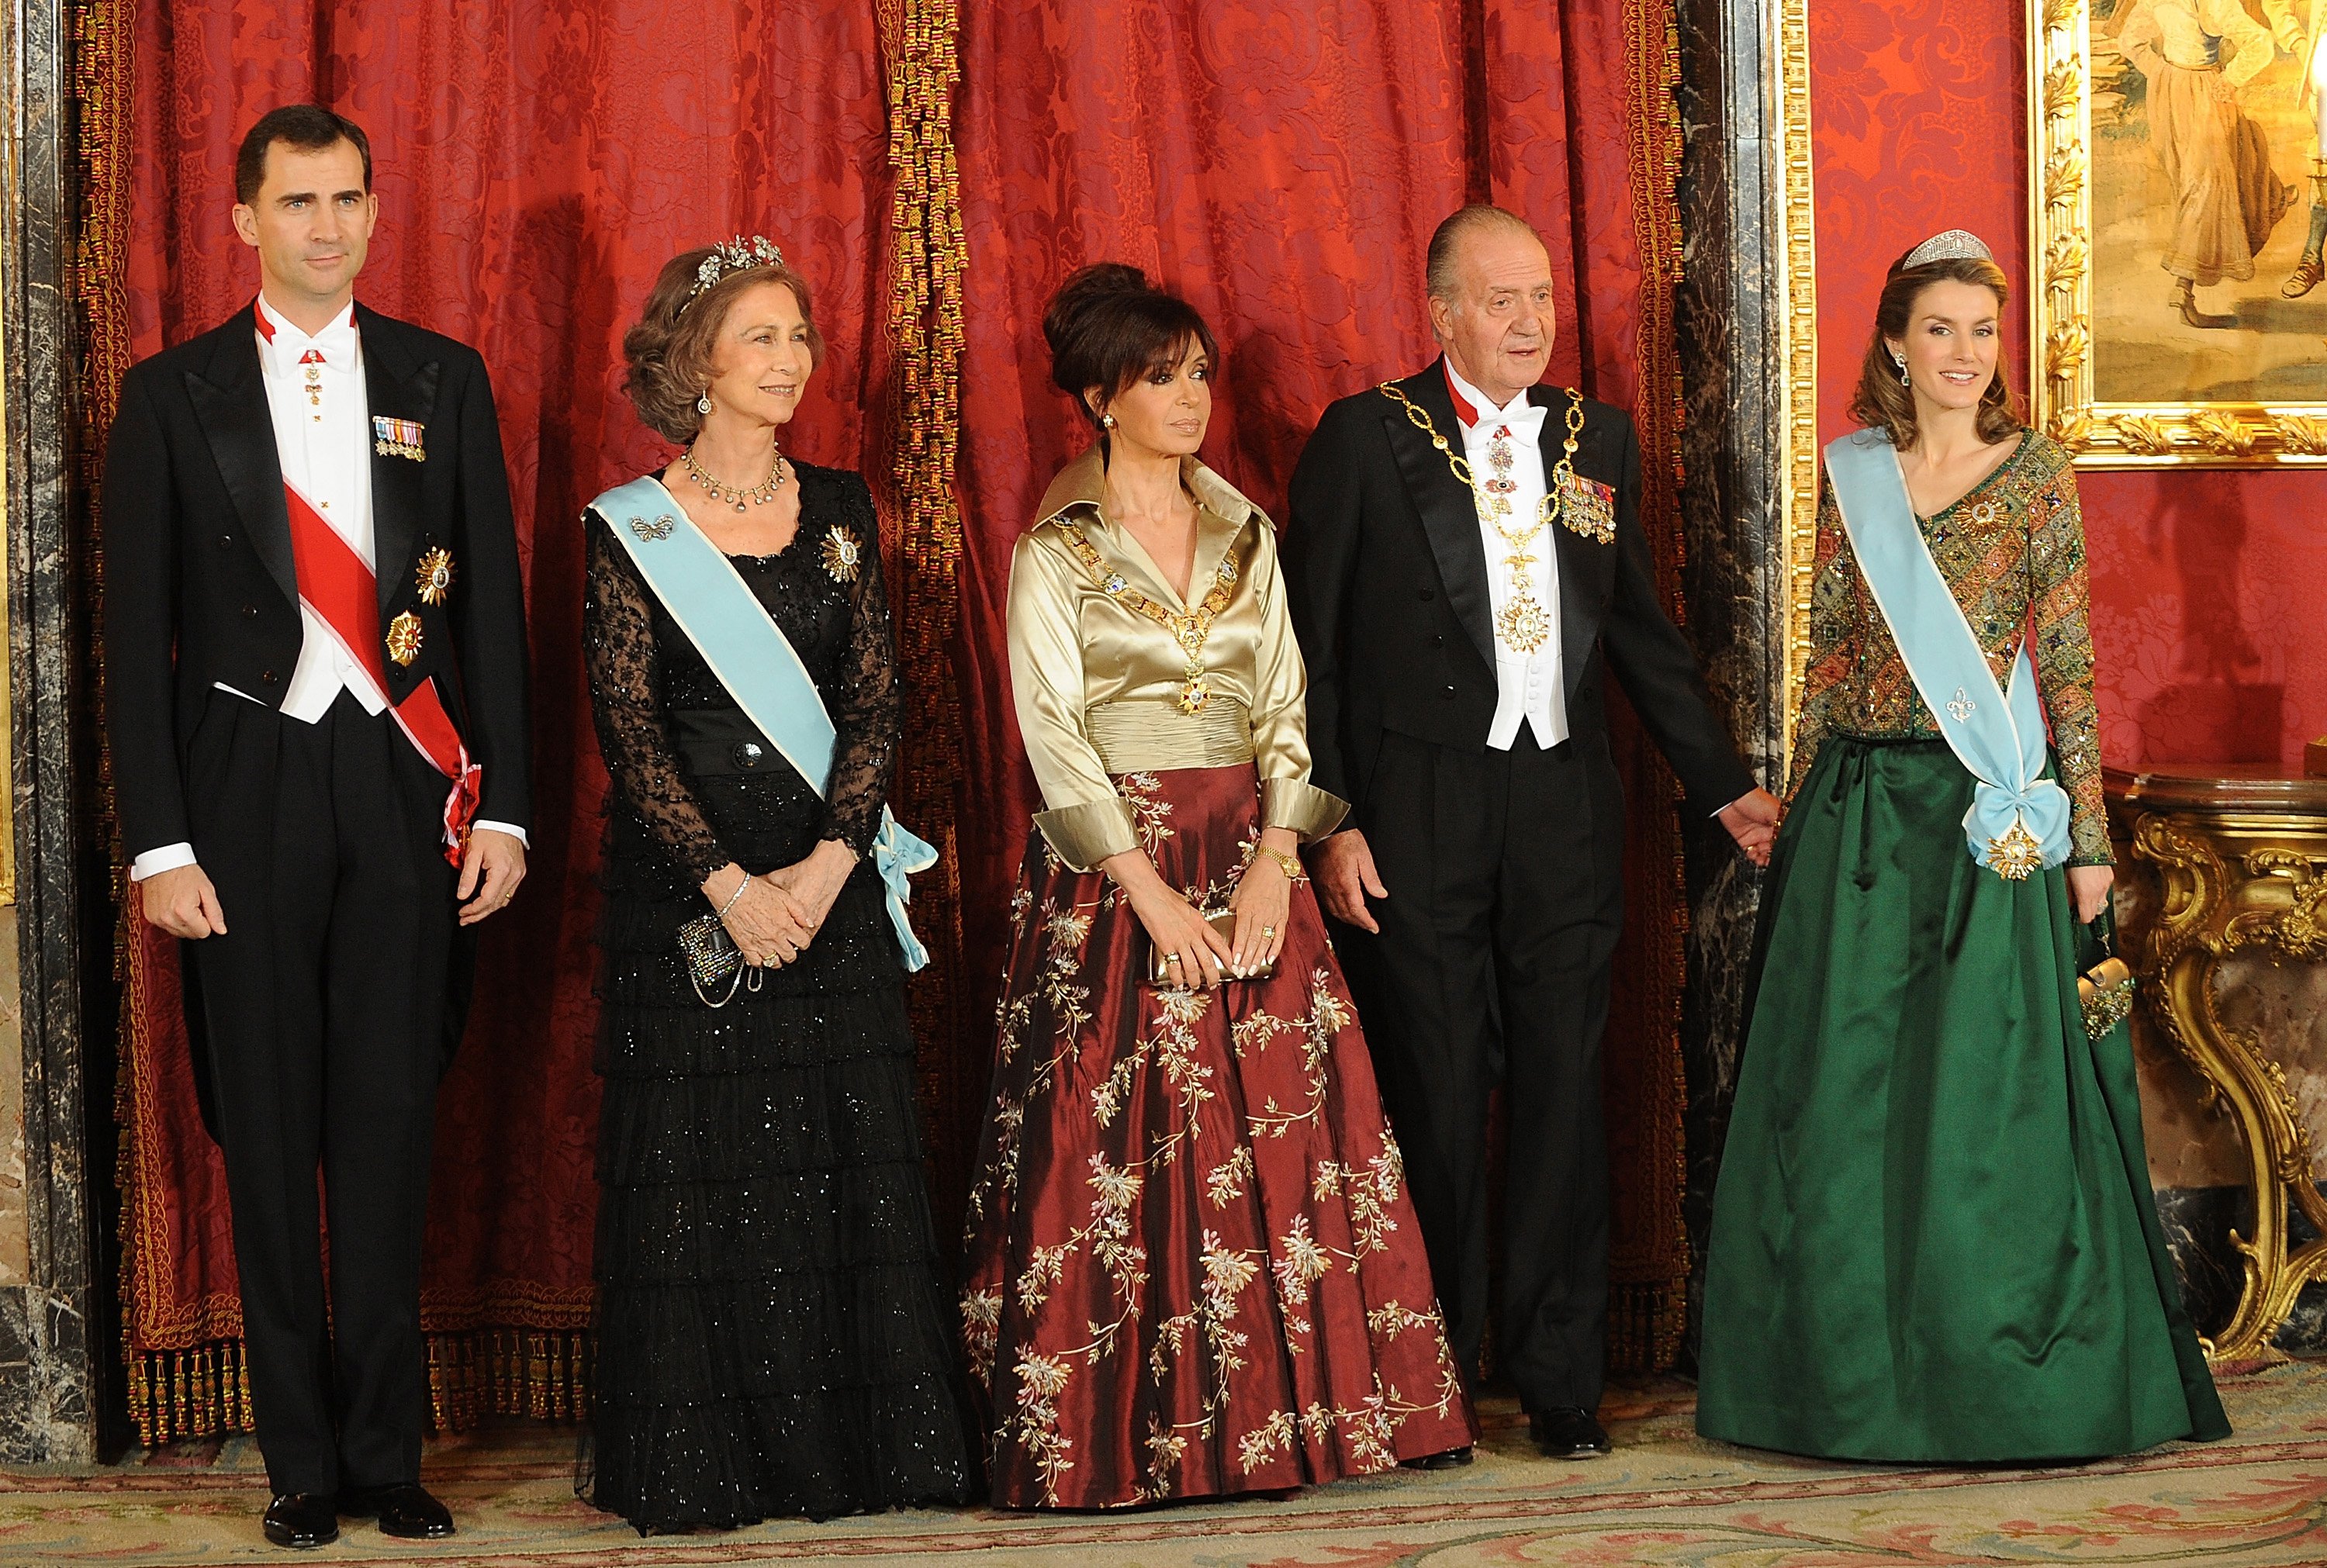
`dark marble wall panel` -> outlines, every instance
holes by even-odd
[[[84,885],[104,875],[89,853],[85,793],[87,634],[68,499],[77,354],[66,286],[71,253],[67,5],[61,0],[19,0],[0,30],[0,144],[6,154],[0,239],[6,248],[0,331],[5,333],[6,575],[21,1011],[23,1261],[22,1281],[0,1290],[0,1462],[85,1462],[95,1456],[106,1336],[90,1327],[99,1311],[92,1185],[110,1173],[87,1158],[90,1101],[84,1086],[81,955],[92,949],[103,972],[103,944],[89,949],[80,923],[92,908]]]
[[[1782,383],[1780,128],[1770,114],[1775,68],[1760,0],[1681,0],[1683,158],[1681,182],[1683,265],[1677,316],[1687,423],[1682,439],[1688,629],[1743,754],[1772,786],[1783,742]],[[1736,855],[1725,834],[1709,822],[1692,828],[1688,882],[1692,909],[1683,1039],[1688,1088],[1687,1219],[1700,1274],[1712,1193],[1734,1078],[1737,1022],[1760,876]],[[1687,1363],[1694,1365],[1694,1291]]]

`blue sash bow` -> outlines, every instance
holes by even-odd
[[[648,476],[612,489],[592,502],[669,613],[743,711],[821,798],[828,781],[836,733],[812,679],[792,646],[724,555],[689,519],[658,478]],[[885,889],[887,908],[909,972],[925,967],[930,956],[909,925],[910,876],[936,864],[938,851],[897,823],[885,805],[871,856]]]
[[[2009,695],[1999,687],[1978,640],[1922,537],[1889,434],[1867,428],[1841,438],[1825,449],[1827,472],[1854,554],[1919,691],[1954,753],[1977,781],[1964,826],[1973,859],[2013,881],[2061,864],[2070,855],[2070,798],[2056,782],[2042,777],[2047,760],[2046,727],[2025,637],[2012,669]]]

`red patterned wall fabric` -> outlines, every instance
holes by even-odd
[[[2303,742],[2327,733],[2327,652],[2315,585],[2327,571],[2327,473],[2144,471],[2082,473],[2104,754],[2116,766],[2194,761],[2271,761],[2299,768]],[[2019,290],[2027,277],[2025,0],[1810,0],[1822,431],[1827,439],[1848,428],[1846,409],[1884,268],[1914,243],[1944,228],[1967,227],[1986,238]],[[2027,316],[2016,299],[2007,328],[2015,386],[2026,387]]]
[[[1420,286],[1426,240],[1438,219],[1472,195],[1493,194],[1547,232],[1560,287],[1560,333],[1551,374],[1640,412],[1650,472],[1669,475],[1674,400],[1668,286],[1675,262],[1669,22],[1662,7],[1609,0],[1390,5],[1307,0],[1135,0],[1099,8],[1051,1],[965,9],[958,134],[968,248],[962,478],[966,506],[962,695],[971,789],[962,843],[968,974],[997,975],[1005,923],[975,919],[1003,905],[1037,795],[1019,750],[1002,648],[1009,553],[1051,473],[1088,443],[1088,425],[1050,384],[1041,313],[1061,279],[1086,262],[1117,258],[1145,267],[1202,310],[1224,345],[1207,459],[1281,522],[1285,483],[1314,419],[1332,399],[1426,363],[1434,354]],[[1677,897],[1670,779],[1645,745],[1625,745],[1634,789],[1630,926],[1609,1051],[1609,1123],[1619,1197],[1617,1280],[1641,1292],[1640,1359],[1658,1358],[1648,1340],[1677,1330],[1677,1277],[1687,1267],[1678,1215]],[[1667,509],[1649,518],[1662,567],[1677,572],[1678,546]]]
[[[620,340],[661,264],[678,250],[740,230],[773,234],[810,282],[829,349],[791,443],[814,461],[858,463],[867,370],[884,296],[875,291],[886,197],[887,115],[870,6],[669,6],[645,0],[492,0],[460,6],[148,0],[134,13],[134,194],[126,296],[137,356],[210,327],[256,292],[257,267],[230,229],[233,153],[247,126],[278,102],[321,99],[356,117],[372,138],[383,215],[359,293],[369,304],[476,344],[492,369],[517,508],[535,658],[537,799],[529,886],[486,934],[471,1029],[441,1097],[425,1308],[439,1359],[469,1352],[445,1337],[491,1328],[511,1331],[498,1365],[438,1370],[439,1419],[490,1384],[532,1392],[518,1407],[564,1405],[571,1334],[588,1323],[597,1086],[593,1072],[595,891],[603,789],[579,658],[580,507],[601,489],[668,457],[620,395]],[[221,1166],[195,1118],[176,996],[174,944],[148,934],[133,952],[126,1067],[128,1330],[142,1419],[200,1429],[206,1380],[224,1381],[224,1415],[238,1416],[229,1342],[240,1332]]]

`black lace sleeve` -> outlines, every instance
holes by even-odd
[[[841,839],[861,856],[870,851],[885,802],[899,736],[902,698],[896,677],[894,644],[881,564],[879,524],[870,493],[860,476],[843,475],[838,521],[858,541],[860,563],[850,590],[852,609],[847,644],[839,662],[836,689],[826,695],[836,732],[822,837]]]
[[[658,653],[650,591],[603,518],[587,513],[589,542],[584,613],[584,650],[601,754],[615,789],[672,858],[700,881],[731,862],[679,774],[675,751],[663,719]]]

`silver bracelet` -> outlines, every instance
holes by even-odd
[[[749,886],[753,879],[752,873],[747,873],[729,898],[717,910],[717,918],[723,920],[741,897],[745,888]]]

